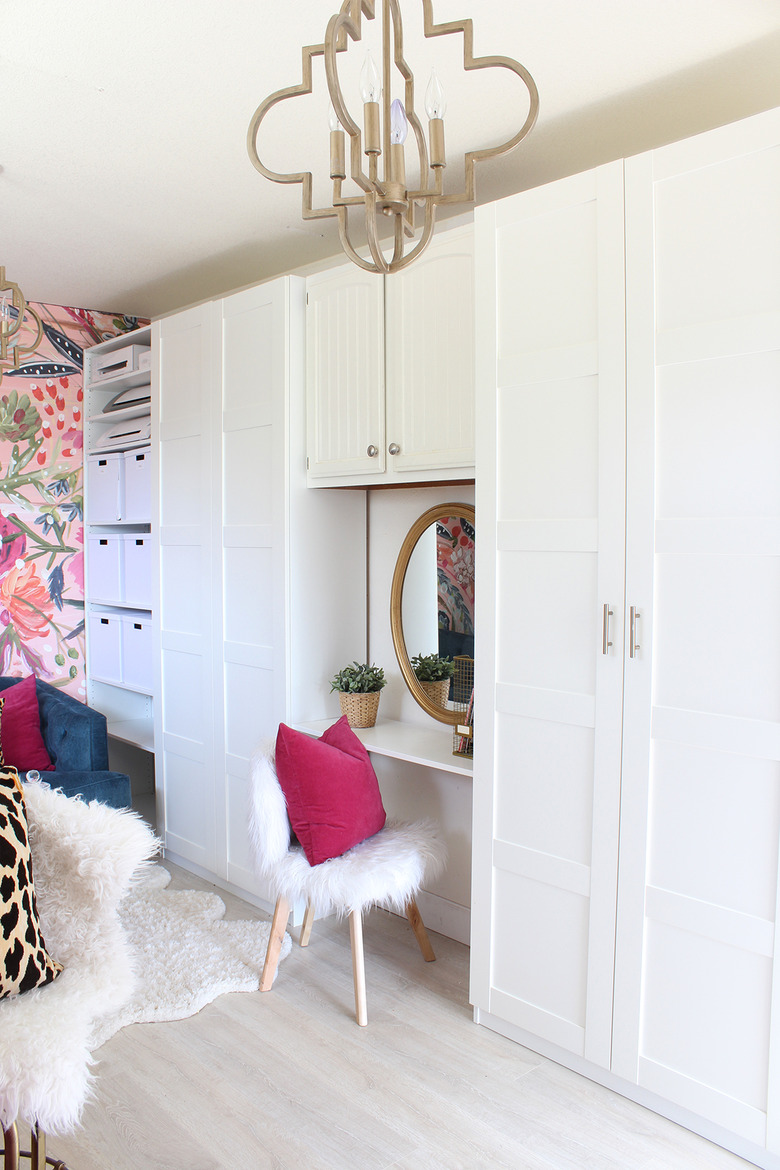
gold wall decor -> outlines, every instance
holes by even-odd
[[[21,355],[35,352],[42,339],[43,333],[42,321],[36,312],[29,307],[19,286],[15,283],[7,280],[4,266],[0,266],[0,383],[6,368],[18,368],[21,363]],[[31,343],[22,346],[18,340],[26,318],[34,324],[35,334]]]

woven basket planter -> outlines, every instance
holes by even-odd
[[[381,691],[361,693],[351,693],[339,692],[339,697],[342,713],[347,716],[348,722],[351,727],[361,728],[374,727],[376,720]]]
[[[450,677],[435,681],[418,681],[431,703],[438,707],[446,708],[448,701],[451,682]]]

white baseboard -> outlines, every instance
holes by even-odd
[[[416,901],[426,928],[469,946],[470,941],[470,909],[450,901],[440,896],[421,889],[416,896]]]

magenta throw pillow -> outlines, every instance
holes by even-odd
[[[0,692],[4,700],[0,722],[0,741],[4,763],[22,772],[34,769],[41,771],[55,770],[45,746],[40,729],[40,714],[34,675],[30,675]]]
[[[311,865],[316,865],[342,854],[383,828],[386,818],[376,776],[366,749],[349,726],[344,716],[318,739],[280,724],[276,742],[276,773],[286,801],[291,825]]]

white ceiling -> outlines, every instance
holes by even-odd
[[[300,187],[270,183],[251,167],[244,142],[250,117],[265,95],[300,81],[301,45],[319,43],[339,0],[222,0],[136,0],[123,6],[100,0],[0,0],[0,261],[29,299],[152,316],[335,255],[339,248],[333,220],[302,221]],[[521,61],[537,81],[541,102],[540,122],[515,153],[476,167],[479,203],[780,104],[780,0],[433,0],[436,21],[473,17],[477,54],[503,53]],[[517,122],[519,86],[505,69],[464,76],[451,58],[460,51],[460,36],[425,43],[423,65],[413,57],[414,27],[420,23],[420,0],[402,0],[410,61],[423,93],[431,57],[440,54],[449,103],[446,124],[448,157],[507,138]],[[281,171],[311,169],[326,135],[323,111],[301,98],[277,106],[261,131],[260,151],[268,165]]]

